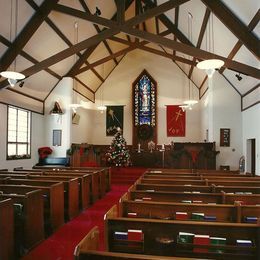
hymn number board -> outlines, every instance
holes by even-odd
[[[220,146],[222,146],[229,147],[230,145],[230,129],[228,128],[221,128],[220,131]]]

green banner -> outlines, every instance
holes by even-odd
[[[109,136],[114,136],[115,134],[118,130],[118,128],[120,128],[123,134],[123,110],[124,106],[107,106],[106,115],[106,135]]]

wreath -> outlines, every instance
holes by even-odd
[[[147,124],[142,124],[144,125],[140,125],[138,128],[138,138],[142,140],[147,140],[151,138],[153,134],[153,130],[152,126],[151,126]]]

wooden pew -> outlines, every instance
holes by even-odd
[[[191,258],[185,258],[173,257],[161,256],[147,255],[135,254],[119,253],[104,251],[98,251],[99,241],[99,230],[97,226],[94,226],[89,232],[78,244],[75,248],[74,253],[74,259],[77,260],[83,260],[87,259],[92,260],[108,260],[106,259],[112,260],[129,259],[150,260],[187,260]],[[196,260],[195,258],[192,259]]]
[[[100,179],[104,180],[105,178],[104,174],[100,171],[84,170],[70,170],[64,167],[65,168],[60,168],[56,167],[52,168],[48,167],[49,168],[38,167],[31,170],[33,171],[31,172],[36,172],[51,173],[55,172],[56,173],[62,174],[64,173],[75,174],[75,176],[80,176],[88,174],[91,175],[90,191],[91,195],[91,202],[93,203],[100,198],[101,198],[101,194],[103,194],[106,188],[106,186],[103,181],[100,180]],[[14,171],[25,172],[23,171],[29,172],[31,171],[30,169],[16,168],[15,167]]]
[[[101,172],[100,179],[100,186],[101,198],[106,192],[110,191],[111,187],[111,168],[109,167],[48,167],[48,170],[59,171],[72,171],[74,172],[79,171],[83,172],[84,170],[87,174],[87,172],[94,172],[98,171]],[[46,169],[46,167],[40,166],[35,166],[32,168],[37,169]]]
[[[184,257],[200,257],[218,259],[231,259],[232,256],[236,259],[259,259],[260,255],[259,224],[229,223],[201,222],[169,220],[144,219],[116,217],[114,206],[105,216],[105,233],[107,250],[115,252],[137,252],[145,254],[162,255]],[[192,233],[198,235],[208,235],[211,237],[226,237],[226,245],[196,245],[192,243],[181,243],[178,238],[179,232],[183,232]],[[126,232],[129,230],[141,230],[144,238],[137,241],[115,239],[114,232]],[[236,245],[236,240],[251,240],[253,245],[248,247]]]
[[[149,218],[156,219],[177,219],[176,212],[187,212],[187,220],[192,220],[192,213],[202,213],[206,216],[213,216],[217,218],[213,221],[220,222],[231,222],[236,223],[246,222],[245,217],[253,216],[260,219],[260,206],[250,205],[241,205],[239,202],[234,205],[216,204],[217,205],[207,204],[198,204],[174,203],[166,202],[144,201],[133,201],[125,199],[127,196],[123,196],[120,201],[119,206],[119,212],[118,216],[123,217]],[[203,221],[212,221],[206,219]],[[136,215],[132,216],[134,215],[130,213],[135,213]]]
[[[0,247],[0,259],[3,260],[9,260],[14,258],[14,220],[13,203],[12,199],[8,198],[3,198],[0,193],[0,242],[1,240]]]
[[[30,249],[36,245],[44,239],[44,223],[43,200],[43,195],[41,190],[25,186],[15,185],[0,185],[0,190],[2,193],[1,198],[12,198],[12,204],[16,203],[22,206],[22,216],[20,216],[20,225],[17,227],[16,225],[15,235],[16,247],[16,254],[20,254],[17,251],[21,251],[21,250],[25,252]],[[11,220],[14,221],[13,217]]]
[[[91,180],[92,178],[90,174],[83,174],[85,175],[75,173],[65,172],[66,171],[58,172],[54,171],[46,172],[45,172],[40,169],[30,169],[26,170],[22,168],[14,168],[17,170],[13,171],[8,171],[5,173],[1,173],[0,171],[0,179],[2,174],[10,174],[7,176],[11,177],[16,176],[14,177],[26,176],[27,174],[32,175],[51,176],[73,178],[77,178],[79,185],[79,196],[78,194],[79,200],[79,207],[82,211],[90,206],[90,198],[91,200],[90,190]]]
[[[71,219],[76,216],[79,212],[78,208],[81,209],[86,209],[90,204],[90,188],[91,176],[89,175],[85,175],[81,176],[81,175],[76,176],[76,174],[70,174],[64,173],[62,176],[60,173],[52,172],[43,172],[39,170],[32,169],[27,171],[23,170],[19,171],[14,171],[0,172],[0,180],[3,176],[7,177],[18,178],[29,178],[34,175],[39,176],[53,176],[54,180],[60,177],[61,182],[62,181],[67,178],[68,180],[72,178],[76,178],[79,187],[77,188],[78,192],[78,195],[74,196],[72,196],[76,198],[72,199],[71,196],[69,194],[69,200],[72,202],[69,202],[69,208],[65,214],[66,215],[66,219]],[[66,189],[73,191],[68,193],[70,193],[74,192],[72,187],[75,185],[73,185],[64,183]],[[76,208],[76,204],[75,200],[77,200],[79,204],[79,205],[77,209]],[[66,199],[64,202],[66,203]]]
[[[176,192],[180,191],[185,192],[183,191],[190,192],[199,192],[208,193],[213,192],[213,188],[212,186],[200,185],[179,185],[155,184],[137,183],[135,185],[135,189],[137,190],[156,191],[169,191]]]
[[[5,182],[11,185],[15,185],[26,186],[30,188],[39,189],[43,190],[44,204],[45,225],[45,229],[48,234],[53,232],[64,224],[64,186],[63,182],[51,181],[30,180],[26,179],[9,179]]]
[[[222,204],[223,198],[223,194],[219,193],[195,193],[197,194],[191,193],[176,192],[162,191],[154,191],[156,192],[131,189],[130,189],[128,193],[128,199],[135,200],[146,200],[168,202],[177,202],[181,203],[181,202],[185,201],[188,203],[194,201],[203,201],[203,203],[213,203]]]
[[[146,177],[148,178],[140,178],[138,181],[138,183],[151,184],[165,184],[182,185],[196,185],[200,186],[203,185],[207,185],[207,184],[206,180],[202,180],[186,179],[176,179],[166,178],[168,179],[160,178],[150,178]]]
[[[150,192],[138,190],[130,189],[128,193],[128,199],[135,200],[139,200],[137,201],[143,200],[147,201],[147,200],[167,202],[181,202],[186,201],[187,203],[195,201],[201,201],[204,203],[229,204],[234,205],[234,203],[239,202],[246,205],[260,205],[260,194],[229,194],[224,192],[220,193],[192,193],[174,192],[160,191]]]
[[[260,194],[260,187],[242,186],[217,186],[213,184],[211,186],[193,185],[180,185],[154,184],[150,184],[138,183],[134,185],[137,190],[143,190],[164,191],[173,191],[194,192],[198,192],[211,193],[209,192],[219,193],[223,191],[229,193],[237,193],[244,192],[242,193],[248,192],[246,193]]]
[[[63,182],[64,186],[64,216],[65,220],[70,220],[77,216],[79,213],[79,189],[78,178],[73,177],[75,178],[64,176],[53,176],[39,175],[41,176],[35,175],[28,175],[28,179],[36,180],[43,181],[41,180]]]

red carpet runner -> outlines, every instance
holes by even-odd
[[[104,250],[104,232],[103,234],[104,226],[103,216],[110,209],[112,205],[117,204],[119,199],[135,181],[146,170],[143,168],[117,168],[112,170],[111,191],[106,194],[105,197],[99,200],[92,206],[71,221],[67,223],[51,236],[23,257],[22,260],[69,260],[73,259],[73,252],[75,247],[82,238],[88,233],[90,229],[96,225],[99,226],[100,232],[100,250]]]

